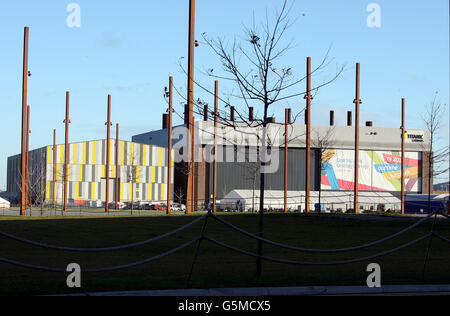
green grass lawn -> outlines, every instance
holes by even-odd
[[[255,278],[255,259],[226,250],[206,241],[202,242],[190,285],[187,281],[192,262],[195,245],[159,261],[122,271],[90,274],[82,274],[82,289],[75,290],[66,288],[66,274],[45,273],[0,263],[0,295],[25,295],[125,290],[139,290],[185,288],[277,286],[348,285],[365,285],[367,276],[366,267],[371,262],[380,263],[382,271],[382,284],[450,284],[450,245],[434,238],[424,279],[422,273],[428,240],[393,254],[366,262],[335,266],[296,266],[265,262],[263,266],[263,277]],[[197,215],[187,216],[161,216],[148,217],[58,218],[47,219],[31,218],[0,218],[0,230],[33,240],[56,245],[76,247],[109,247],[144,240],[172,230],[195,219]],[[314,248],[334,248],[349,247],[376,240],[396,232],[414,223],[415,219],[374,220],[353,218],[339,218],[328,216],[303,216],[299,214],[266,214],[264,222],[266,238],[294,246]],[[130,249],[103,253],[72,253],[38,248],[0,237],[0,256],[22,262],[65,269],[69,263],[78,263],[83,268],[96,268],[120,265],[151,257],[183,244],[199,235],[203,226],[201,221],[183,232],[151,244]],[[329,261],[369,256],[395,247],[419,237],[429,231],[432,221],[430,220],[413,231],[391,241],[369,248],[341,254],[306,254],[264,245],[264,254],[272,257],[303,261]],[[256,253],[256,241],[240,234],[209,218],[206,230],[207,235],[230,245]],[[258,217],[252,214],[220,215],[232,223],[252,233],[257,233]],[[450,222],[441,220],[436,223],[436,230],[450,239]]]

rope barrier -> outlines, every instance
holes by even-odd
[[[78,252],[102,252],[113,251],[131,248],[151,243],[152,242],[160,240],[182,231],[199,222],[209,214],[206,214],[185,225],[172,231],[159,236],[154,237],[150,239],[130,244],[112,247],[104,248],[76,248],[60,246],[51,245],[29,240],[6,233],[0,231],[0,236],[1,236],[20,242],[43,248],[63,251]]]
[[[82,269],[81,272],[88,273],[92,273],[114,271],[121,270],[152,262],[163,258],[179,251],[195,243],[201,239],[201,237],[198,237],[176,248],[174,248],[159,255],[149,258],[138,261],[128,264],[111,267],[94,269]],[[0,257],[0,262],[6,263],[17,266],[21,267],[26,268],[48,272],[65,273],[67,272],[66,269],[54,268],[36,265],[32,265]]]
[[[369,243],[353,247],[336,249],[311,249],[291,246],[268,240],[268,239],[261,238],[238,227],[224,220],[213,214],[212,213],[213,218],[225,225],[247,236],[261,241],[274,246],[287,249],[301,252],[316,253],[330,253],[347,252],[351,251],[365,248],[373,246],[388,241],[405,233],[413,229],[421,224],[430,218],[434,214],[430,214],[426,217],[420,220],[414,224],[404,229],[399,232],[392,235],[376,241]]]
[[[209,241],[217,245],[242,254],[253,257],[277,263],[296,265],[300,265],[311,266],[315,265],[319,266],[330,265],[341,265],[359,262],[365,261],[384,256],[388,255],[413,245],[432,236],[432,232],[427,234],[403,245],[390,250],[379,253],[374,255],[361,258],[346,260],[326,262],[304,262],[291,260],[279,259],[266,256],[260,256],[254,253],[233,247],[209,237],[205,235],[204,239]]]
[[[333,253],[350,251],[369,247],[390,240],[407,232],[420,225],[434,215],[440,214],[449,219],[449,216],[439,212],[434,212],[410,226],[397,233],[374,242],[349,248],[333,249],[311,249],[295,247],[271,241],[257,236],[237,227],[213,214],[210,212],[183,226],[162,235],[143,241],[126,245],[106,248],[74,248],[50,245],[18,237],[1,231],[0,235],[17,241],[30,244],[36,246],[51,249],[78,252],[100,252],[124,249],[130,248],[146,244],[167,237],[184,230],[193,225],[211,216],[223,224],[241,233],[250,237],[278,247],[293,250],[304,252],[321,253]],[[433,231],[421,237],[390,250],[384,251],[374,255],[360,258],[325,262],[306,262],[274,258],[266,256],[260,256],[254,253],[237,248],[231,246],[205,235],[203,226],[202,235],[178,247],[174,248],[159,255],[127,264],[111,267],[81,270],[82,272],[91,273],[113,271],[121,270],[152,262],[163,258],[179,251],[191,245],[204,239],[224,248],[249,256],[277,263],[297,265],[338,265],[347,264],[370,260],[376,258],[388,255],[418,243],[434,235],[440,239],[450,243],[450,240],[438,234]],[[66,269],[55,268],[29,264],[1,257],[0,262],[6,263],[25,268],[49,272],[67,273]]]
[[[434,233],[432,234],[443,241],[450,243],[450,239],[448,239],[437,233]]]

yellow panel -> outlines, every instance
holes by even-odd
[[[120,200],[124,200],[123,199],[124,186],[123,183],[120,183]]]
[[[121,159],[120,164],[121,165],[123,166],[124,165],[124,161],[125,145],[124,141],[121,141],[120,148]]]
[[[47,164],[50,164],[51,162],[51,147],[49,146],[47,146]]]
[[[72,146],[73,150],[72,153],[73,151],[73,164],[76,164],[77,162],[77,144],[73,144]]]
[[[140,166],[136,166],[136,183],[139,183],[140,181]]]
[[[174,167],[174,152],[172,149],[171,156],[172,156],[171,159],[171,166]]]
[[[158,166],[162,166],[162,149],[160,146],[158,149]]]
[[[148,199],[149,201],[152,200],[152,185],[150,184],[148,184]]]
[[[130,148],[130,165],[134,165],[134,143],[131,143],[130,146],[131,150]]]
[[[130,186],[129,195],[129,199],[132,200],[133,188],[133,184],[131,181]]]
[[[65,159],[64,154],[64,145],[60,145],[59,148],[60,146],[60,163],[64,163],[64,157]]]
[[[75,182],[75,199],[79,199],[79,182]]]
[[[113,165],[111,165],[111,177],[114,178],[115,176],[115,166]]]
[[[91,182],[91,200],[95,200],[96,199],[95,196],[95,182]]]
[[[82,145],[82,163],[85,164],[86,164],[86,148],[87,144],[85,141]]]
[[[154,166],[152,166],[152,182],[150,183],[155,183],[156,181],[156,167]]]
[[[96,163],[96,141],[93,141],[92,144],[92,164],[95,165]]]
[[[79,165],[79,181],[82,182],[83,180],[83,176],[82,178],[83,174],[83,165]]]
[[[165,191],[165,184],[161,184],[161,196],[160,200],[163,201],[165,200],[165,195],[164,197]]]
[[[48,181],[46,181],[46,199],[50,199],[50,182]]]
[[[105,165],[102,165],[101,168],[101,174],[102,176],[100,177],[104,178],[106,177],[105,174]]]
[[[143,161],[142,165],[145,166],[146,166],[147,163],[146,162],[147,158],[146,160],[147,156],[146,158],[147,152],[147,146],[145,145],[143,145],[143,152],[142,157],[143,155]]]

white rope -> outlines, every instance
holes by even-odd
[[[176,248],[175,248],[156,256],[138,261],[128,264],[117,266],[104,268],[92,269],[82,269],[81,272],[88,273],[104,272],[121,270],[152,262],[163,258],[179,251],[197,242],[202,237],[198,237],[194,239]],[[66,269],[54,268],[36,265],[29,264],[8,259],[0,257],[0,262],[1,262],[21,267],[31,269],[49,272],[66,273]]]
[[[150,239],[130,244],[112,247],[104,248],[76,248],[60,246],[51,245],[29,240],[0,231],[0,236],[1,236],[17,241],[39,247],[50,249],[63,251],[78,252],[102,252],[113,251],[131,248],[144,245],[156,241],[160,240],[182,231],[199,222],[207,216],[207,214],[204,215],[185,225],[172,231],[159,236],[154,237]]]
[[[366,261],[376,258],[388,255],[413,245],[417,243],[430,237],[433,233],[429,233],[421,237],[396,248],[386,251],[370,256],[361,258],[346,260],[326,262],[305,262],[289,260],[281,259],[274,258],[266,256],[260,256],[254,253],[233,247],[209,237],[205,235],[204,239],[209,241],[217,245],[242,254],[253,257],[277,263],[296,265],[314,266],[315,265],[319,266],[320,265],[340,265]]]
[[[292,246],[283,244],[259,237],[236,226],[228,222],[213,214],[212,215],[215,219],[227,226],[247,236],[261,241],[268,244],[279,247],[287,249],[301,252],[316,253],[330,253],[347,252],[364,248],[370,247],[388,241],[405,233],[411,230],[420,225],[427,220],[433,215],[433,213],[420,220],[414,224],[404,229],[399,232],[392,235],[376,241],[369,243],[353,247],[336,249],[312,249],[297,247]]]

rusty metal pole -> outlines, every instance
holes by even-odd
[[[191,199],[192,203],[191,212],[195,212],[196,210],[196,189],[195,191],[196,185],[196,174],[195,176],[196,170],[196,165],[195,161],[196,157],[195,144],[195,118],[193,115],[191,119],[192,125],[191,143],[192,153],[192,159],[191,168],[192,172],[191,191]]]
[[[187,93],[188,107],[187,119],[185,123],[192,135],[194,131],[193,120],[192,122],[193,114],[193,101],[194,79],[194,59],[195,37],[195,0],[189,0],[189,22],[188,53],[188,81],[187,85],[188,89]],[[193,169],[192,165],[189,160],[187,163],[188,176],[187,187],[187,210],[186,210],[188,214],[192,213],[193,201]],[[193,158],[194,148],[190,148],[191,155]]]
[[[116,134],[115,163],[115,209],[119,211],[119,205],[118,207],[119,199],[119,151],[119,125],[117,122],[116,127]]]
[[[53,208],[56,209],[56,168],[57,170],[56,163],[57,158],[56,139],[56,129],[54,129],[53,132]]]
[[[213,173],[213,207],[212,209],[215,214],[216,212],[216,205],[217,197],[216,199],[217,189],[217,152],[218,148],[217,143],[217,126],[218,120],[217,122],[218,116],[218,93],[219,89],[218,82],[216,79],[215,83],[214,106],[214,152]]]
[[[26,161],[26,167],[25,171],[26,185],[25,198],[26,204],[25,204],[28,208],[31,204],[29,199],[30,189],[29,191],[30,186],[29,171],[30,165],[29,152],[29,148],[30,128],[30,107],[28,104],[27,109],[27,113],[26,142],[26,155],[25,153]]]
[[[359,205],[358,201],[359,187],[359,114],[360,116],[359,110],[361,102],[360,95],[360,63],[356,63],[356,97],[354,101],[355,107],[355,155],[354,160],[355,158],[354,165],[355,163],[354,172],[354,208],[355,214],[358,214]]]
[[[405,170],[405,100],[403,97],[402,101],[401,128],[401,210],[403,216],[405,213],[405,176],[404,172]]]
[[[29,32],[29,28],[25,26],[24,31],[24,38],[23,61],[23,76],[22,99],[22,124],[21,147],[21,198],[20,215],[25,217],[26,203],[26,197],[24,193],[27,189],[25,180],[26,166],[25,155],[26,157],[26,141],[27,137],[26,132],[26,126],[27,104],[27,91],[28,69],[28,50]]]
[[[171,184],[172,176],[172,124],[173,102],[173,78],[171,75],[169,78],[169,99],[168,134],[168,168],[167,191],[167,215],[171,214],[171,208],[172,182]]]
[[[284,212],[287,213],[288,207],[287,201],[288,181],[288,126],[290,123],[290,109],[285,108],[285,154],[284,167],[285,171],[284,176]]]
[[[104,124],[107,125],[107,136],[106,157],[106,186],[105,205],[105,212],[109,214],[109,190],[110,168],[110,126],[112,125],[111,120],[111,95],[108,95],[107,108],[107,122]]]
[[[311,101],[313,98],[311,94],[311,57],[307,57],[307,88],[305,97],[306,101],[306,158],[305,183],[306,187],[305,192],[306,197],[305,198],[305,209],[306,213],[310,213],[310,169],[311,163],[310,159],[311,151]]]
[[[69,105],[70,93],[68,90],[66,93],[66,117],[64,121],[65,125],[65,149],[64,170],[64,195],[63,210],[67,212],[67,202],[68,194],[67,190],[68,180],[68,174],[69,152],[69,146],[68,142],[69,132],[69,122],[70,124],[69,115]]]

